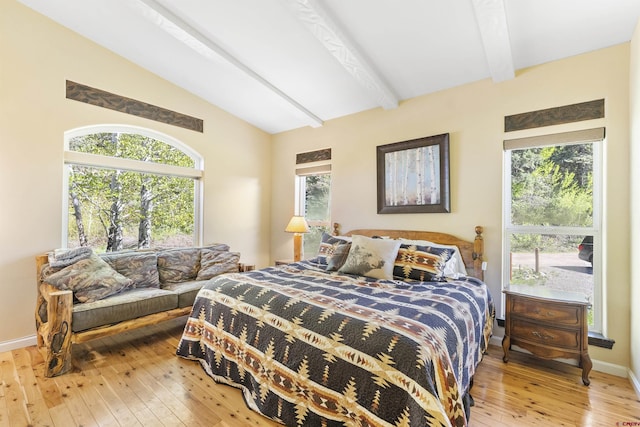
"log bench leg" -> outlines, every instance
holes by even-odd
[[[72,365],[71,342],[72,332],[70,327],[71,321],[73,300],[71,291],[51,292],[48,304],[48,331],[47,336],[44,340],[44,347],[40,349],[43,351],[45,362],[45,377],[51,377],[63,374],[70,370]]]
[[[39,290],[37,297],[37,301],[35,313],[36,325],[36,329],[37,345],[38,349],[44,348],[44,344],[43,329],[47,322],[47,318],[48,314],[47,311],[48,303]]]

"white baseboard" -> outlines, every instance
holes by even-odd
[[[497,346],[501,348],[502,348],[502,338],[504,337],[491,336],[490,340],[490,344]]]
[[[0,352],[11,351],[20,348],[27,347],[33,345],[37,345],[37,339],[35,334],[31,336],[24,337],[17,339],[8,341],[0,342]]]
[[[631,383],[639,399],[640,399],[640,380],[634,375],[633,371],[629,370],[628,372],[628,376]]]
[[[592,369],[596,371],[605,373],[625,378],[630,378],[630,370],[626,367],[592,359],[593,366]],[[502,337],[492,336],[489,343],[495,345],[501,348]],[[576,360],[565,360],[563,359],[559,361],[576,366],[578,364]],[[517,347],[517,351],[531,354],[526,350],[516,346],[513,347]],[[636,385],[636,391],[638,388]]]
[[[597,360],[592,360],[593,366],[593,370],[609,374],[616,376],[625,378],[629,378],[628,373],[629,375],[629,369],[623,366],[601,361]]]

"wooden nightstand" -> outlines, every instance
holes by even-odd
[[[255,270],[255,265],[240,263],[239,264],[239,272],[246,272]]]
[[[545,289],[534,294],[517,292],[510,290],[503,291],[506,296],[505,316],[505,333],[502,343],[504,354],[503,361],[508,363],[511,344],[517,345],[544,359],[569,358],[577,359],[582,370],[582,380],[585,385],[589,385],[590,381],[588,376],[592,367],[592,363],[588,353],[588,333],[587,312],[590,305],[587,301],[579,301],[580,296],[567,292],[549,290]]]
[[[275,266],[285,265],[290,264],[294,262],[293,259],[285,259],[283,260],[275,260]]]

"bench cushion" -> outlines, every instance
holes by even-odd
[[[126,290],[128,291],[98,301],[80,304],[73,304],[72,327],[73,332],[78,332],[135,318],[176,308],[178,307],[178,294],[162,289],[148,288]]]
[[[162,289],[175,293],[178,297],[178,308],[181,308],[193,305],[198,292],[207,281],[205,280],[200,280],[196,281],[190,281],[179,283],[166,283],[162,285]]]

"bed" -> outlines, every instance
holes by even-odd
[[[494,320],[493,302],[483,278],[482,263],[483,244],[482,227],[476,227],[474,239],[470,242],[445,233],[414,231],[360,229],[340,235],[337,225],[333,235],[323,235],[317,258],[243,273],[231,273],[211,279],[198,294],[177,349],[177,355],[200,362],[207,374],[217,382],[241,388],[247,406],[267,417],[288,426],[466,426],[469,420],[470,394],[474,373],[487,347]],[[362,253],[378,262],[369,263],[369,270],[362,270]],[[394,250],[391,273],[389,277],[389,259]]]

